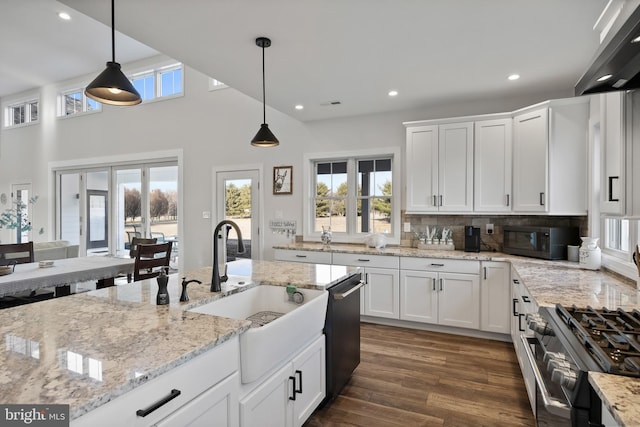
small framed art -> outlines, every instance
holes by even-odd
[[[292,194],[292,174],[293,166],[278,166],[273,168],[273,195],[288,194]]]

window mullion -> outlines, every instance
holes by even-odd
[[[357,190],[358,184],[356,162],[357,161],[353,158],[347,160],[347,198],[346,203],[347,235],[354,236],[357,234]]]

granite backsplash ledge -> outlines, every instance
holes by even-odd
[[[418,242],[413,232],[423,233],[427,227],[436,226],[440,228],[445,227],[452,229],[454,245],[458,249],[462,249],[464,245],[464,227],[470,225],[480,228],[482,242],[489,246],[482,249],[485,250],[493,249],[502,252],[504,236],[503,230],[506,225],[517,226],[527,225],[536,226],[565,226],[578,227],[580,231],[580,236],[588,236],[588,216],[545,216],[523,215],[427,215],[407,214],[402,211],[402,223],[411,223],[411,232],[402,232],[401,239],[401,245],[415,247]],[[486,233],[486,224],[494,224],[494,232],[490,235]]]

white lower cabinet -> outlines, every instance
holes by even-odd
[[[70,427],[110,427],[115,425],[136,427],[161,426],[210,426],[213,418],[216,426],[233,427],[238,425],[238,396],[240,384],[239,373],[239,339],[234,338],[157,377],[143,384],[105,404],[71,421]]]
[[[479,329],[480,322],[479,318],[480,282],[478,274],[478,261],[469,261],[401,258],[400,283],[401,302],[400,307],[400,319],[472,329]],[[445,271],[455,269],[464,273],[457,273]]]
[[[506,334],[510,333],[511,322],[510,309],[511,294],[510,277],[510,272],[511,268],[509,263],[499,262],[483,261],[481,275],[481,306],[480,311],[481,315],[480,324],[480,329],[484,331]]]
[[[294,358],[259,385],[240,401],[240,426],[245,427],[299,427],[305,422],[324,398],[326,394],[325,357],[325,337],[322,335]]]
[[[400,296],[399,289],[399,256],[394,256],[344,253],[333,253],[333,265],[344,265],[361,267],[363,279],[365,285],[361,290],[361,314],[368,316],[395,319],[399,319]]]

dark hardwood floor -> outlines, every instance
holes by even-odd
[[[513,346],[509,343],[416,330],[361,323],[361,362],[348,384],[335,400],[318,411],[306,422],[304,427],[333,426],[385,427],[461,426],[534,426],[535,424]]]

